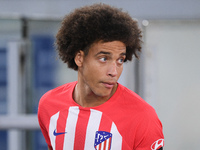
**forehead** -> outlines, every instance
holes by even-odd
[[[89,52],[94,53],[98,53],[100,51],[109,51],[111,53],[125,53],[126,51],[126,46],[123,42],[119,41],[106,42],[98,41],[100,42],[93,43],[90,48]]]

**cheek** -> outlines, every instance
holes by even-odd
[[[90,81],[93,80],[91,81],[97,80],[102,73],[102,69],[98,68],[100,67],[95,64],[96,63],[90,62],[90,64],[85,65],[83,68],[83,76],[88,80],[86,81]]]
[[[116,72],[118,72],[117,77],[118,75],[118,80],[119,78],[120,77],[123,70],[123,66],[122,65],[119,69],[118,67],[118,71]]]
[[[102,64],[100,64],[96,61],[95,60],[91,60],[91,61],[86,63],[84,67],[85,71],[92,75],[93,74],[95,74],[97,77],[98,73],[101,73],[104,69],[102,68],[104,67],[100,65]]]

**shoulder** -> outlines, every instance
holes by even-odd
[[[65,95],[66,97],[66,94],[72,94],[74,86],[75,86],[77,82],[70,82],[72,83],[68,83],[55,88],[56,89],[53,89],[45,93],[41,98],[39,104],[46,102],[50,102],[50,101],[55,99],[56,98],[57,100],[58,96],[60,98]]]
[[[157,124],[159,127],[161,124],[161,123],[156,112],[154,108],[144,100],[137,94],[129,89],[121,85],[120,86],[121,92],[118,100],[118,104],[117,104],[119,109],[118,110],[122,112],[119,114],[123,114],[125,115],[124,118],[126,118],[132,123],[137,124],[137,126],[148,124],[150,127],[152,123],[153,124]],[[137,120],[137,122],[134,121]]]
[[[55,113],[59,110],[63,108],[64,107],[69,103],[66,102],[70,102],[70,101],[72,98],[72,94],[74,87],[76,84],[76,82],[71,82],[58,87],[47,92],[42,96],[39,102],[38,109],[38,113],[39,115],[49,113],[47,114]]]
[[[135,111],[142,113],[147,113],[148,115],[151,111],[151,113],[155,113],[155,109],[143,99],[136,93],[131,90],[120,84],[119,83],[120,92],[119,90],[120,95],[119,98],[120,98],[119,102],[122,106],[126,107],[126,110],[128,107],[128,110]]]

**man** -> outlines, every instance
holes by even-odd
[[[41,99],[39,105],[38,116],[40,127],[48,145],[48,149],[59,150],[61,149],[66,150],[161,150],[164,145],[164,139],[162,131],[162,125],[156,114],[155,110],[136,94],[117,82],[123,70],[123,63],[132,59],[132,55],[138,56],[137,54],[141,49],[141,32],[136,21],[133,20],[128,14],[123,12],[119,9],[103,4],[95,4],[91,6],[87,6],[77,9],[63,19],[62,25],[57,35],[57,39],[56,43],[60,58],[71,68],[78,71],[78,81],[65,84],[46,93]]]

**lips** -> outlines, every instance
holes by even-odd
[[[113,88],[116,83],[114,82],[103,82],[103,85],[107,88]]]

